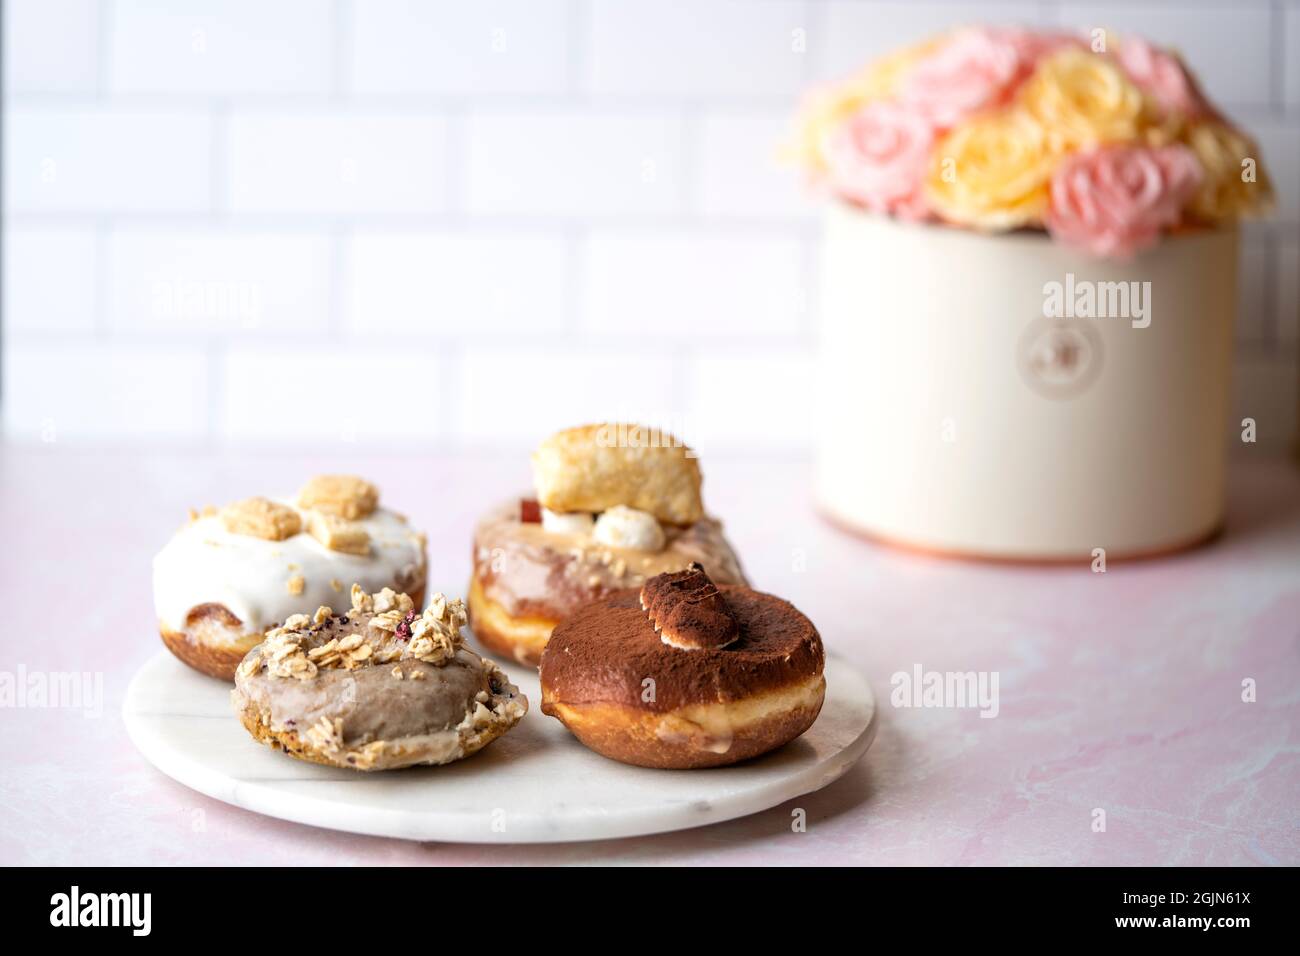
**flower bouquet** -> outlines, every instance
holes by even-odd
[[[825,515],[856,532],[929,551],[1021,560],[1090,560],[1164,553],[1211,538],[1222,523],[1239,218],[1267,211],[1273,193],[1253,142],[1210,104],[1178,57],[1139,38],[967,27],[901,50],[847,79],[811,92],[799,117],[795,151],[813,184],[828,196],[821,258],[817,499]]]

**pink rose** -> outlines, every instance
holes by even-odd
[[[956,32],[933,52],[916,63],[903,80],[898,93],[900,102],[927,115],[936,126],[947,129],[974,112],[1004,103],[1029,72],[1040,53],[1041,40],[1027,31],[1010,29],[966,28]]]
[[[824,144],[830,186],[840,194],[874,211],[888,213],[914,220],[925,218],[929,212],[923,197],[922,186],[935,136],[932,126],[922,115],[890,101],[876,101],[860,109],[830,131]]]
[[[1208,105],[1178,58],[1135,36],[1123,38],[1119,45],[1118,58],[1122,67],[1135,84],[1154,99],[1164,110],[1192,118],[1208,112]]]
[[[1055,172],[1050,185],[1050,203],[1045,225],[1053,236],[1097,256],[1128,257],[1158,241],[1161,230],[1180,221],[1183,206],[1200,183],[1202,173],[1195,155],[1183,145],[1173,145],[1158,148],[1115,146],[1097,148],[1068,157]]]

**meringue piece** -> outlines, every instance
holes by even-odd
[[[595,520],[592,514],[584,512],[559,513],[541,507],[541,524],[547,532],[572,535],[591,535]]]
[[[596,540],[610,547],[651,551],[661,551],[665,544],[665,537],[662,529],[654,516],[646,512],[620,505],[616,505],[603,512],[595,521],[593,536]]]

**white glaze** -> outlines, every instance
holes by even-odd
[[[161,623],[173,631],[183,630],[188,612],[198,604],[213,603],[224,605],[253,632],[283,621],[292,613],[309,612],[324,604],[341,613],[351,608],[350,589],[354,582],[373,593],[402,579],[423,583],[425,563],[424,549],[416,532],[396,513],[380,509],[358,522],[371,536],[371,554],[364,557],[330,550],[305,532],[276,542],[226,531],[218,516],[203,517],[184,526],[153,559],[153,582],[156,613]],[[290,594],[288,581],[298,574],[305,579],[301,594]],[[292,507],[291,500],[279,499]]]

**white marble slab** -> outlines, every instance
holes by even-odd
[[[536,673],[512,666],[505,669],[530,700],[530,712],[516,728],[471,759],[447,765],[369,775],[304,763],[254,742],[234,717],[229,701],[229,685],[195,673],[164,651],[152,658],[134,675],[122,711],[131,739],[148,760],[168,776],[210,797],[270,816],[332,829],[416,840],[473,843],[546,843],[621,837],[679,830],[752,814],[823,787],[841,776],[870,747],[876,728],[874,697],[865,679],[849,664],[833,656],[826,661],[827,697],[819,719],[805,735],[775,753],[733,767],[692,771],[657,771],[618,764],[587,750],[557,721],[540,714]]]

